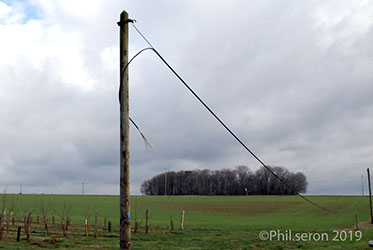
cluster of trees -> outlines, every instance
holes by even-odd
[[[159,174],[148,180],[144,181],[141,187],[141,193],[148,195],[238,195],[293,195],[306,192],[308,183],[305,175],[301,172],[294,173],[287,170],[286,168],[274,166],[269,168],[293,189],[287,187],[266,169],[262,167],[253,172],[246,166],[239,166],[234,169],[227,169],[211,171],[207,169],[203,170],[181,171],[176,172],[170,171]]]

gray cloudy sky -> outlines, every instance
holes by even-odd
[[[309,179],[309,194],[357,194],[361,192],[361,175],[366,173],[366,167],[373,167],[373,1],[367,1],[181,1],[27,0],[0,0],[0,163],[1,185],[9,192],[18,192],[21,182],[26,193],[81,193],[81,182],[86,182],[86,193],[119,194],[119,156],[118,53],[119,28],[116,23],[122,10],[127,10],[131,18],[137,19],[137,26],[192,87],[232,129],[266,164],[283,166],[294,172],[303,171]],[[161,171],[204,168],[219,169],[245,165],[255,171],[259,166],[202,107],[166,68],[152,52],[148,51],[135,60],[130,68],[130,115],[138,124],[153,147],[153,151],[147,150],[136,130],[131,126],[131,193],[138,194],[141,183]],[[132,55],[147,45],[131,27],[130,34],[130,50]]]

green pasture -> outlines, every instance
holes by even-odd
[[[134,229],[135,218],[139,224],[139,231],[132,234],[132,249],[280,249],[305,248],[346,249],[368,248],[368,240],[373,239],[372,226],[367,222],[369,218],[369,201],[367,197],[345,196],[310,196],[306,198],[332,211],[325,211],[311,205],[298,196],[131,196],[131,224]],[[9,236],[0,242],[0,248],[22,249],[26,247],[38,247],[115,249],[119,247],[119,200],[119,196],[71,195],[31,195],[7,194],[1,197],[1,208],[6,208],[8,217],[11,211],[21,221],[23,216],[30,212],[41,217],[47,212],[49,222],[54,215],[57,224],[62,221],[62,216],[69,214],[73,225],[83,225],[85,216],[88,216],[90,225],[94,224],[95,213],[98,214],[99,224],[103,225],[105,216],[112,223],[114,232],[110,233],[103,230],[97,238],[76,235],[72,232],[66,236],[56,234],[52,237],[43,235],[43,231],[35,231],[32,237],[31,243],[23,241],[17,242]],[[264,230],[285,233],[291,230],[293,234],[298,233],[314,234],[328,233],[328,240],[318,241],[314,239],[299,241],[284,240],[275,236],[270,240],[261,240],[258,234]],[[332,230],[341,231],[356,230],[356,215],[358,222],[358,226],[362,233],[361,239],[357,241],[356,231],[351,231],[346,239],[338,237],[334,238],[337,233]],[[150,232],[145,234],[145,212],[148,208],[150,212]],[[185,210],[185,218],[184,231],[179,231],[181,210]],[[170,217],[174,222],[175,230],[170,231]],[[352,206],[356,202],[352,209],[345,211]]]

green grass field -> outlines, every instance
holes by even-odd
[[[162,196],[132,196],[131,201],[131,224],[133,229],[135,217],[139,223],[139,231],[132,234],[131,249],[285,249],[294,248],[357,249],[368,248],[368,240],[373,239],[373,227],[369,223],[369,201],[367,197],[358,198],[356,205],[347,212],[337,212],[349,207],[356,201],[357,197],[331,197],[325,196],[309,197],[309,199],[336,212],[327,212],[310,205],[297,196]],[[7,217],[13,211],[17,219],[16,224],[23,225],[23,216],[33,211],[33,221],[31,242],[26,242],[24,233],[21,242],[16,242],[16,227],[10,227],[10,233],[5,232],[5,225],[3,239],[0,243],[0,248],[11,249],[18,249],[40,247],[75,248],[117,249],[119,245],[119,196],[39,195],[6,195],[5,199],[1,198],[1,208],[7,207]],[[48,222],[51,223],[51,216],[55,217],[56,225],[51,225],[52,232],[51,236],[47,236],[43,227],[43,223],[36,224],[36,215],[42,216],[48,210]],[[61,223],[61,217],[69,212],[72,224],[67,236],[62,236]],[[94,213],[98,213],[100,229],[97,237],[93,238]],[[145,233],[145,210],[150,209],[150,233]],[[89,216],[90,232],[89,238],[84,236],[84,217]],[[259,235],[264,230],[272,234],[272,240],[260,240]],[[185,210],[185,218],[184,231],[179,231],[181,210]],[[110,234],[104,227],[104,217],[113,224],[113,230]],[[351,231],[356,229],[355,220],[356,214],[361,232]],[[170,217],[173,217],[175,230],[170,231]],[[296,234],[307,236],[302,240],[294,241]],[[324,239],[318,239],[317,235],[323,235]],[[343,229],[347,233],[340,233]]]

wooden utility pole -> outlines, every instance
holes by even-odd
[[[369,168],[367,168],[368,182],[369,192],[370,208],[371,220],[371,224],[373,224],[373,218],[372,209],[372,205],[371,190],[370,175]]]
[[[120,16],[120,21],[117,23],[120,27],[120,89],[119,97],[120,101],[120,249],[130,249],[130,240],[131,236],[130,231],[130,191],[129,168],[129,99],[128,68],[126,67],[128,63],[128,37],[129,39],[128,24],[129,20],[127,11],[123,11]]]

